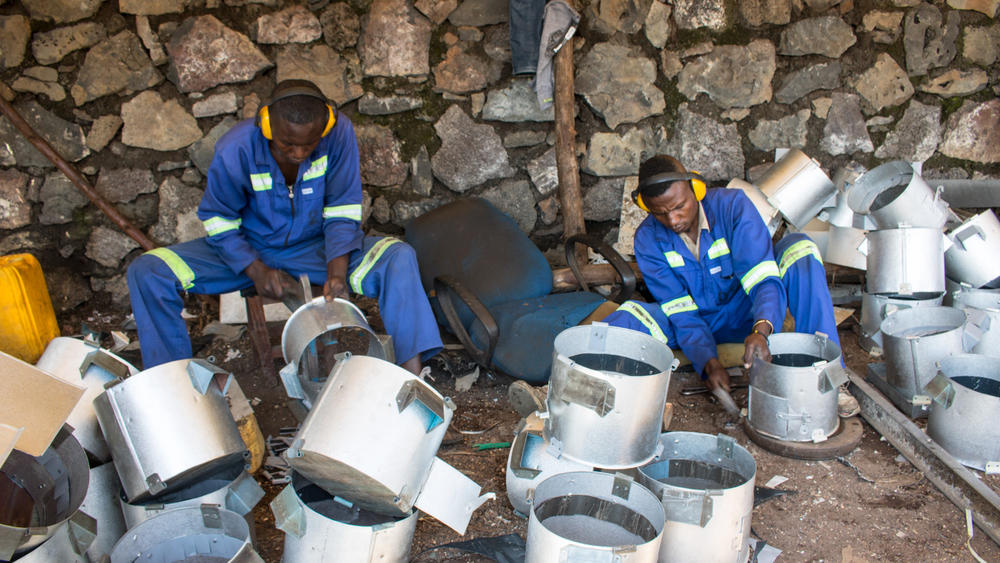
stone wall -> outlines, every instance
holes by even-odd
[[[444,202],[471,195],[483,196],[511,215],[544,249],[556,244],[562,229],[558,199],[552,109],[540,111],[529,76],[512,76],[507,2],[503,0],[314,0],[306,5],[267,0],[0,0],[0,93],[111,201],[160,244],[184,240],[203,234],[195,214],[215,140],[239,120],[253,115],[277,80],[311,78],[354,122],[359,142],[366,195],[366,229],[397,234],[409,219]],[[1000,176],[1000,23],[996,20],[1000,0],[745,0],[596,0],[581,6],[582,26],[574,42],[578,151],[588,228],[614,241],[626,186],[647,156],[667,151],[715,181],[755,177],[780,147],[802,148],[829,172],[852,161],[869,168],[895,158],[923,163],[926,176],[959,178]],[[58,309],[74,308],[102,290],[125,302],[124,268],[139,251],[136,243],[120,232],[5,120],[0,124],[0,253],[33,252],[41,259]]]

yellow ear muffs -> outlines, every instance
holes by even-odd
[[[650,177],[643,181],[637,189],[632,192],[632,200],[643,210],[649,213],[649,210],[642,201],[642,197],[640,192],[651,186],[665,183],[669,184],[678,181],[689,181],[697,201],[701,201],[705,196],[707,189],[707,184],[703,176],[698,172],[693,170],[686,173],[678,172],[672,172],[657,174]]]
[[[272,140],[273,136],[272,129],[270,123],[269,106],[279,100],[290,97],[299,95],[303,95],[315,98],[324,102],[328,110],[328,119],[321,136],[326,136],[336,123],[336,113],[320,90],[312,84],[305,81],[288,81],[294,83],[274,92],[271,100],[265,105],[261,107],[258,113],[258,124],[260,127],[263,135],[267,140]]]

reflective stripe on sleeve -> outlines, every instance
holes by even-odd
[[[312,162],[310,167],[306,171],[303,176],[303,181],[307,181],[325,175],[327,168],[327,156],[324,156]]]
[[[194,286],[195,274],[179,255],[165,247],[159,247],[146,252],[145,254],[156,256],[166,263],[181,284],[182,288],[186,290]]]
[[[347,205],[327,207],[323,207],[323,219],[338,218],[345,218],[360,222],[362,217],[362,205],[358,204]]]
[[[712,243],[708,250],[707,255],[711,260],[730,253],[726,240],[723,238],[719,238]]]
[[[239,228],[242,222],[240,218],[234,219],[228,219],[216,216],[203,221],[203,225],[208,235],[213,236],[230,230],[234,230]]]
[[[779,266],[779,275],[783,277],[790,266],[802,258],[812,255],[822,264],[822,258],[819,249],[813,241],[809,240],[803,240],[789,246],[782,255]]]
[[[668,263],[672,268],[676,268],[684,266],[684,260],[682,256],[678,253],[674,251],[669,251],[664,253],[665,258],[667,259]]]
[[[641,324],[647,328],[652,336],[665,344],[668,344],[668,339],[651,315],[640,305],[632,301],[625,301],[617,310],[629,313],[638,320]]]
[[[358,294],[363,294],[362,289],[362,284],[366,276],[388,247],[401,241],[397,239],[388,237],[380,240],[366,253],[362,261],[350,276],[349,281],[353,291]]]
[[[260,173],[258,174],[250,174],[250,178],[252,189],[255,191],[266,191],[272,189],[272,179],[269,173]]]
[[[690,295],[685,295],[685,296],[672,300],[661,305],[661,309],[665,315],[669,317],[675,314],[698,310],[698,306]]]
[[[757,284],[769,277],[778,277],[779,275],[777,264],[772,260],[766,260],[759,263],[742,277],[740,281],[745,291],[748,295]]]

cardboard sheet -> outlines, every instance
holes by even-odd
[[[85,391],[84,387],[63,380],[5,353],[0,352],[0,424],[23,429],[13,447],[33,456],[39,456],[47,449]]]
[[[0,424],[0,467],[9,455],[22,432],[24,428],[18,428],[5,424]]]

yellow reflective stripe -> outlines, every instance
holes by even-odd
[[[348,205],[326,207],[323,208],[323,219],[338,218],[342,218],[351,219],[360,222],[362,217],[362,205],[358,204],[354,204]]]
[[[158,257],[166,263],[181,284],[183,289],[187,290],[194,285],[195,274],[187,264],[175,252],[163,247],[150,250],[144,253]]]
[[[272,189],[272,180],[269,173],[259,173],[257,174],[250,174],[250,178],[252,189],[255,191],[264,191]]]
[[[234,230],[240,227],[242,220],[238,218],[232,220],[221,217],[213,217],[203,222],[204,228],[209,236],[213,236],[230,230]]]
[[[685,295],[685,296],[672,300],[661,305],[661,309],[668,317],[679,313],[699,310],[698,306],[690,295]]]
[[[311,180],[311,179],[325,175],[327,168],[327,156],[324,156],[312,162],[311,167],[303,174],[303,181]]]
[[[819,249],[813,241],[809,240],[802,240],[788,247],[782,255],[779,266],[779,275],[783,277],[790,266],[800,259],[810,255],[814,256],[822,265],[822,258]]]
[[[627,301],[618,308],[618,311],[623,311],[631,314],[642,324],[647,328],[652,336],[665,344],[668,344],[668,340],[662,330],[650,314],[643,307],[632,301]]]
[[[674,251],[669,251],[664,253],[665,258],[667,259],[668,263],[672,268],[676,268],[684,266],[684,260],[682,256],[678,253]]]
[[[779,275],[777,264],[772,260],[766,260],[759,263],[742,277],[740,281],[746,293],[749,295],[753,287],[768,277],[778,277]]]
[[[707,254],[711,260],[730,253],[726,240],[723,238],[715,240],[709,248]]]
[[[358,294],[363,294],[362,289],[362,282],[368,273],[387,248],[392,245],[401,241],[397,239],[388,237],[380,240],[367,252],[361,263],[350,276],[350,284],[354,292]]]

